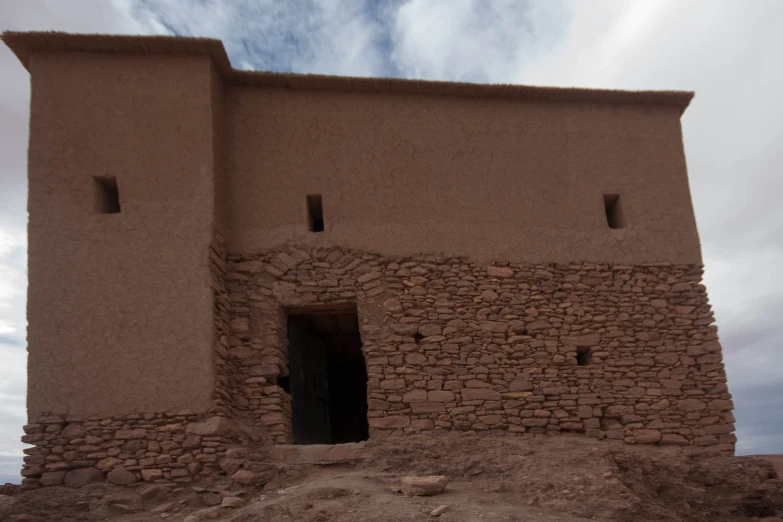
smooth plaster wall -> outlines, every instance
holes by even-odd
[[[29,67],[32,81],[29,169],[28,415],[32,419],[45,412],[79,415],[182,410],[206,411],[214,385],[212,303],[207,257],[213,229],[213,133],[209,58],[84,54],[34,54]],[[122,210],[120,214],[97,214],[93,207],[93,180],[94,176],[117,176]]]
[[[343,246],[389,255],[440,252],[486,261],[547,262],[589,261],[628,264],[649,262],[700,263],[700,249],[688,186],[678,108],[407,95],[263,89],[234,86],[226,89],[226,140],[231,208],[230,252],[250,252],[292,244],[315,246]],[[306,194],[322,193],[326,231],[316,234],[307,231]],[[607,227],[603,203],[604,193],[619,193],[628,228],[616,230]]]

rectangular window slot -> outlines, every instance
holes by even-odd
[[[606,194],[603,196],[604,200],[605,212],[608,226],[613,229],[619,229],[624,228],[626,224],[622,206],[621,207],[620,196],[617,194]]]
[[[320,194],[307,195],[307,205],[309,229],[312,232],[324,232],[324,223],[322,203],[322,198]]]
[[[93,185],[95,211],[102,214],[112,214],[121,212],[117,181],[115,177],[95,177]]]
[[[577,359],[577,365],[582,366],[589,365],[592,357],[592,349],[588,348],[579,348],[577,352],[576,361]]]

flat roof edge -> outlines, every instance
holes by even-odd
[[[22,32],[6,31],[0,37],[26,68],[30,57],[35,52],[73,52],[166,55],[209,55],[227,83],[240,86],[350,92],[401,93],[451,97],[514,99],[520,100],[675,106],[683,113],[694,96],[692,91],[635,91],[532,86],[504,84],[486,84],[386,78],[369,78],[237,70],[233,69],[222,42],[216,39],[187,37],[80,34],[57,32]]]

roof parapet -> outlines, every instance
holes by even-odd
[[[225,82],[234,85],[301,90],[415,94],[452,97],[513,99],[539,101],[665,106],[676,106],[684,113],[695,93],[687,91],[635,91],[532,86],[504,84],[488,84],[385,78],[369,78],[238,70],[233,69],[222,42],[216,39],[186,37],[77,34],[58,32],[20,32],[6,31],[1,38],[27,69],[31,54],[38,52],[75,52],[121,54],[176,55],[206,55],[211,57]]]

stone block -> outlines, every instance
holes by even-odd
[[[41,475],[39,482],[42,486],[46,486],[59,485],[63,483],[66,472],[64,471],[57,471],[53,472],[46,472]]]
[[[101,460],[97,463],[95,467],[102,471],[106,471],[114,468],[122,464],[123,464],[124,460],[113,457],[108,457]]]
[[[601,335],[598,333],[590,333],[592,334],[587,334],[575,336],[565,336],[561,338],[562,342],[567,345],[578,347],[591,347],[599,345],[601,341]]]
[[[160,469],[143,469],[141,471],[142,479],[145,481],[151,482],[165,478],[164,477],[164,472]]]
[[[733,409],[733,401],[729,400],[713,400],[709,402],[708,408],[710,409],[722,411],[728,411]]]
[[[678,409],[688,412],[702,411],[707,408],[707,404],[703,401],[696,399],[686,399],[678,401],[677,405]]]
[[[636,443],[650,444],[659,442],[662,438],[661,432],[657,430],[643,429],[638,429],[632,432]]]
[[[689,441],[682,436],[678,434],[663,434],[660,441],[660,445],[672,445],[685,446],[689,445]]]
[[[258,486],[262,480],[260,476],[253,472],[245,469],[240,469],[235,473],[231,476],[231,480],[240,484],[248,486]]]
[[[533,383],[529,381],[519,379],[521,380],[516,380],[512,381],[509,385],[509,391],[513,392],[524,391],[533,391],[534,387]]]
[[[220,469],[224,471],[228,476],[232,475],[242,467],[244,460],[229,458],[224,458],[219,461],[219,465]]]
[[[489,265],[487,268],[487,274],[489,277],[500,278],[508,278],[512,277],[514,273],[512,268],[506,267],[500,267]]]
[[[443,476],[407,476],[402,478],[400,488],[403,494],[410,496],[431,496],[443,493],[447,485],[448,481],[447,477]]]
[[[499,401],[503,399],[500,393],[491,389],[485,388],[470,388],[461,390],[461,395],[463,400],[486,400]]]
[[[117,430],[114,435],[114,438],[119,440],[140,439],[146,439],[146,429],[133,429],[131,430]]]
[[[120,485],[126,485],[135,483],[137,480],[136,474],[128,470],[124,467],[120,466],[113,469],[108,473],[106,477],[109,482]]]
[[[410,417],[403,415],[394,415],[396,416],[375,417],[369,419],[369,425],[371,428],[382,429],[389,429],[404,428],[410,426]]]
[[[415,414],[429,413],[433,413],[445,411],[445,406],[443,403],[429,402],[415,402],[411,404],[411,411]]]
[[[497,333],[505,333],[508,328],[508,323],[499,321],[483,321],[479,324],[479,328],[484,331],[492,332]]]
[[[222,508],[229,508],[229,509],[241,507],[245,504],[244,500],[238,497],[229,496],[222,499],[221,504],[220,504]]]
[[[432,402],[438,402],[447,403],[455,401],[455,394],[450,391],[446,391],[435,390],[427,392],[427,399]]]
[[[62,430],[61,435],[63,437],[70,440],[82,438],[87,435],[87,430],[85,426],[78,424],[69,424]]]
[[[104,473],[100,470],[94,467],[89,467],[87,468],[75,469],[66,473],[63,480],[64,485],[69,487],[78,488],[88,484],[104,481]]]
[[[417,389],[418,390],[413,390],[404,394],[402,400],[404,403],[425,402],[428,398],[428,394],[427,390]]]

